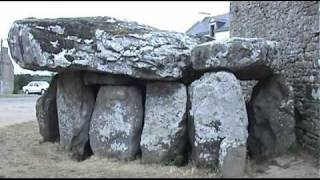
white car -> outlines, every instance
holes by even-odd
[[[45,81],[32,81],[29,83],[25,86],[24,85],[22,89],[25,94],[37,93],[44,94],[47,90],[49,87],[49,83]]]

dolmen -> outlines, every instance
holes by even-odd
[[[38,99],[36,107],[39,129],[44,141],[57,142],[71,154],[71,158],[79,161],[84,160],[93,154],[100,157],[112,157],[124,162],[140,158],[142,163],[153,163],[182,165],[190,162],[198,168],[218,168],[224,177],[238,177],[244,175],[247,156],[269,158],[282,154],[295,144],[293,101],[292,100],[292,89],[280,72],[282,67],[277,43],[259,38],[244,38],[234,37],[224,41],[214,41],[204,42],[199,38],[181,33],[161,30],[134,22],[126,21],[108,17],[85,17],[77,18],[39,19],[31,18],[15,21],[9,32],[8,41],[12,58],[22,67],[31,70],[46,70],[57,72],[53,78],[47,92]],[[256,79],[259,83],[254,87],[250,102],[246,105],[239,82]]]

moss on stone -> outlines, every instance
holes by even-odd
[[[182,155],[179,155],[175,156],[175,158],[167,161],[167,162],[164,163],[164,165],[171,166],[177,166],[179,167],[185,165],[186,162],[184,156]]]
[[[70,36],[74,36],[81,40],[88,39],[96,40],[95,33],[97,29],[103,30],[105,32],[112,35],[117,35],[121,36],[129,34],[138,34],[150,32],[149,28],[132,28],[120,25],[127,22],[118,21],[114,22],[109,22],[110,19],[107,17],[86,17],[82,18],[68,18],[46,19],[26,19],[15,22],[19,24],[24,24],[32,28],[31,29],[30,32],[39,43],[42,49],[47,52],[56,54],[62,51],[62,49],[71,49],[76,47],[79,42],[74,40],[66,39]],[[50,26],[60,26],[65,31],[61,34],[48,30]],[[50,43],[55,42],[58,41],[58,45],[55,47]],[[92,47],[96,50],[96,47]]]

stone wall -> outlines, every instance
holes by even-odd
[[[281,52],[281,63],[287,68],[279,73],[284,74],[287,79],[293,87],[295,99],[296,117],[296,130],[300,144],[314,150],[318,147],[320,139],[320,121],[319,117],[320,105],[320,73],[319,44],[319,16],[320,12],[319,1],[298,1],[294,2],[288,1],[270,2],[266,1],[259,2],[257,1],[245,2],[235,1],[230,4],[230,14],[231,26],[230,37],[243,37],[252,38],[257,37],[280,42]]]
[[[9,56],[8,52],[8,48],[3,47],[0,54],[1,54],[0,61],[0,95],[3,94],[10,94],[13,92],[14,84],[14,68]]]

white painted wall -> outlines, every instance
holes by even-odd
[[[225,40],[229,38],[230,36],[230,31],[227,31],[223,32],[215,32],[215,39],[218,40]]]

